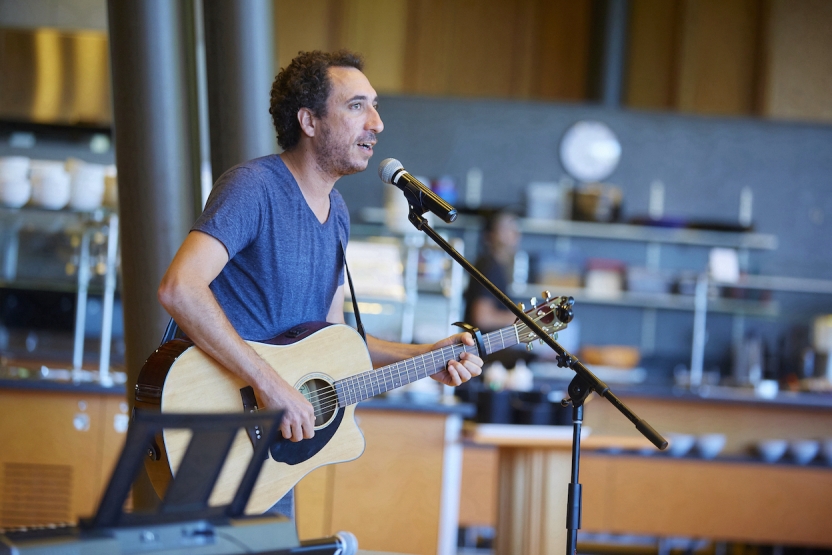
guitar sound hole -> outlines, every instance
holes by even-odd
[[[315,378],[305,382],[300,386],[299,390],[312,404],[315,411],[315,428],[317,429],[329,423],[337,410],[337,395],[335,389],[332,384],[322,379]]]

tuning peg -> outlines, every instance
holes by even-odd
[[[533,307],[537,305],[537,298],[535,297],[531,297],[530,301],[530,305]]]
[[[546,290],[545,289],[542,293],[543,298],[547,301],[550,300],[551,296],[551,295],[550,291]]]
[[[525,312],[525,307],[524,303],[520,302],[518,302],[517,305],[520,309],[520,310]]]
[[[527,343],[526,346],[527,351],[532,351],[534,346],[533,343]]]

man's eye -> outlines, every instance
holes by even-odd
[[[356,110],[361,108],[361,104],[359,103],[355,103],[350,106],[351,109],[356,109]]]

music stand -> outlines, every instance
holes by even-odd
[[[81,526],[86,529],[94,529],[151,524],[162,524],[193,520],[229,519],[242,516],[262,466],[268,456],[268,449],[277,439],[282,412],[231,413],[227,414],[175,414],[136,410],[125,441],[125,445],[94,517],[82,521]],[[123,507],[132,486],[156,437],[162,430],[173,428],[190,429],[193,433],[176,475],[172,477],[164,497],[155,510],[141,513],[125,513]],[[227,505],[209,506],[208,502],[233,441],[241,428],[247,429],[259,426],[263,433],[262,438],[256,442],[253,455],[231,502]]]

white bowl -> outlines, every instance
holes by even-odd
[[[714,459],[722,450],[726,442],[726,435],[719,433],[701,434],[696,440],[696,449],[703,458],[708,459]]]
[[[19,208],[26,204],[30,199],[32,187],[30,181],[27,179],[5,180],[0,177],[0,204],[13,208]]]
[[[761,440],[756,445],[756,449],[761,458],[766,462],[773,463],[779,460],[785,454],[788,447],[788,442],[784,439],[772,439],[768,440]]]
[[[794,440],[789,443],[789,452],[792,458],[799,464],[804,465],[809,463],[817,456],[820,449],[820,442],[815,440],[805,440]]]
[[[696,441],[695,435],[676,433],[670,433],[668,436],[669,445],[668,450],[669,455],[673,457],[680,457],[686,455],[693,447]]]

